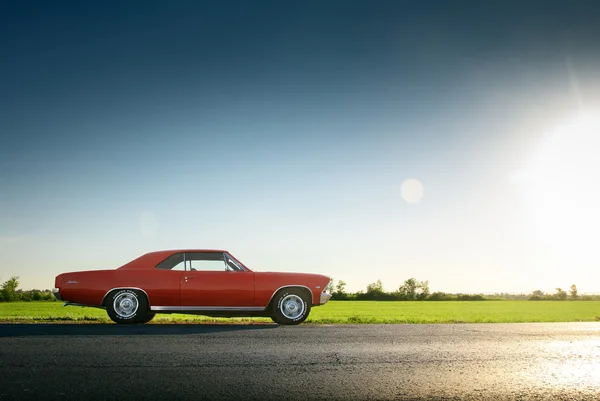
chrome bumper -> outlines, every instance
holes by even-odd
[[[323,291],[320,295],[320,305],[322,305],[328,302],[332,296],[331,294],[324,292]]]
[[[59,289],[55,288],[54,289],[53,287],[52,292],[55,297],[56,298],[60,301],[64,301],[63,300],[60,294]]]

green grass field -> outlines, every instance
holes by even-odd
[[[521,322],[561,322],[600,321],[600,301],[470,301],[413,302],[343,301],[331,301],[326,305],[313,308],[307,322],[320,324],[429,323],[498,323]],[[60,302],[17,302],[13,303],[0,303],[0,322],[63,322],[102,323],[111,322],[104,310],[93,308],[85,308],[70,306],[64,308]],[[252,322],[272,322],[267,318],[239,318],[227,319],[188,315],[157,315],[152,323],[177,323],[196,322],[200,323],[219,322],[229,323]]]

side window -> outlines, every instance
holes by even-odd
[[[202,271],[225,271],[225,265],[223,261],[200,260],[191,260],[191,270]]]
[[[167,270],[181,271],[185,270],[184,259],[184,253],[178,253],[172,255],[160,263],[154,268],[158,269]]]
[[[217,252],[190,252],[186,253],[177,253],[170,256],[158,264],[155,268],[165,270],[182,271],[186,270],[190,271],[243,271],[244,269],[234,260],[226,254]]]
[[[188,264],[188,268],[193,271],[225,271],[226,266],[225,264],[224,257],[222,253],[209,252],[196,252],[192,253],[186,253],[186,261]]]

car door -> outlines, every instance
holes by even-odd
[[[181,286],[181,307],[206,307],[211,309],[233,307],[252,307],[254,300],[254,273],[242,269],[236,270],[227,268],[224,254],[220,252],[191,252],[185,254],[186,264],[186,269],[182,277]]]
[[[152,307],[164,307],[175,308],[181,306],[181,285],[185,271],[184,253],[180,252],[172,255],[160,263],[153,269],[145,270],[141,273],[134,271],[138,277],[138,281],[144,283],[142,287],[148,294]]]

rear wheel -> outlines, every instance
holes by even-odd
[[[106,309],[109,316],[113,321],[119,324],[128,324],[145,323],[151,320],[155,315],[148,312],[148,301],[143,293],[135,290],[127,289],[113,291],[107,298],[106,303]]]
[[[301,323],[309,316],[311,305],[304,291],[292,288],[280,291],[275,297],[272,306],[272,313],[271,317],[273,321],[279,324],[290,325],[296,325]]]
[[[144,324],[149,322],[155,317],[155,313],[147,313],[146,316],[146,318],[142,320],[141,319],[136,323]]]

